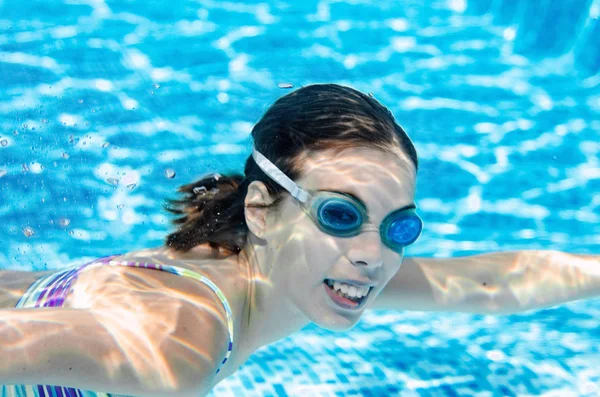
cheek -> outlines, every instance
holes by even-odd
[[[303,242],[303,250],[305,254],[307,270],[321,274],[329,272],[330,268],[336,263],[340,261],[341,252],[334,237],[325,234],[319,231],[313,233],[307,234]]]
[[[390,258],[385,262],[384,261],[385,265],[386,263],[385,270],[386,268],[384,277],[386,285],[393,277],[394,277],[399,270],[400,270],[403,257],[398,257],[397,253],[394,257]]]
[[[269,242],[269,250],[273,263],[282,265],[279,271],[286,273],[290,283],[299,283],[303,280],[309,284],[314,284],[314,280],[321,280],[329,274],[330,267],[340,260],[340,250],[334,238],[314,228],[311,219],[307,218],[296,219],[281,228],[275,238]]]
[[[324,278],[323,274],[327,275],[331,267],[340,260],[340,251],[335,238],[324,233],[314,228],[311,221],[308,219],[311,224],[307,225],[303,224],[303,231],[298,242],[304,261],[304,269],[319,278]]]

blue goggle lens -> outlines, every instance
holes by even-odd
[[[388,226],[385,232],[385,239],[389,240],[391,244],[398,246],[406,246],[415,242],[420,235],[422,230],[422,222],[420,218],[414,214],[406,215],[399,214],[397,219],[391,221]]]
[[[352,233],[358,229],[362,223],[362,214],[351,204],[345,201],[332,199],[333,200],[328,200],[321,204],[318,210],[318,218],[321,225],[324,228],[330,233],[335,234],[340,234]]]

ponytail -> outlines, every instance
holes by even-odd
[[[244,210],[244,204],[248,183],[241,174],[235,174],[224,176],[217,174],[212,174],[192,183],[182,186],[177,190],[185,196],[179,200],[169,200],[165,210],[180,216],[172,221],[179,229],[166,237],[166,245],[178,251],[187,251],[200,244],[208,243],[211,248],[215,249],[224,248],[235,253],[239,253],[245,244],[248,229],[245,221]]]

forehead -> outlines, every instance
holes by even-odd
[[[403,152],[393,153],[387,153],[380,150],[367,148],[350,148],[337,153],[329,150],[310,153],[306,156],[303,166],[303,175],[297,182],[303,187],[310,189],[340,190],[355,194],[365,202],[370,211],[382,210],[387,212],[394,208],[398,208],[414,202],[414,196],[416,188],[416,170],[410,159]]]

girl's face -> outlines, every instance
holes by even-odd
[[[294,198],[287,195],[279,211],[268,218],[269,240],[267,255],[271,264],[271,280],[309,320],[326,329],[337,331],[348,330],[354,326],[365,308],[369,307],[400,267],[404,252],[394,252],[383,244],[378,231],[366,231],[356,236],[347,238],[337,237],[322,232],[305,213]],[[343,151],[337,155],[330,151],[322,151],[311,154],[306,161],[302,178],[295,182],[304,189],[340,191],[353,194],[365,203],[369,217],[378,227],[387,214],[399,208],[414,203],[416,172],[411,160],[402,153],[392,155],[375,149],[361,148],[351,148]],[[352,281],[365,283],[372,287],[362,303],[358,306],[345,304],[327,284],[326,280]]]

